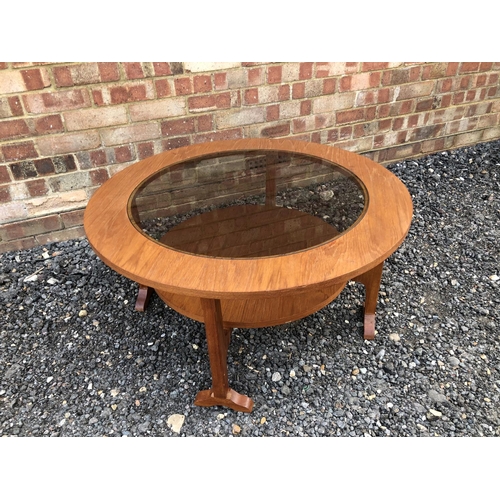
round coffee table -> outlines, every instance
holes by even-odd
[[[205,324],[213,387],[198,393],[194,404],[201,406],[221,405],[238,411],[251,412],[253,400],[230,389],[227,372],[227,354],[232,329],[272,326],[303,318],[330,303],[350,279],[364,284],[366,293],[364,309],[364,339],[373,339],[375,334],[375,311],[384,260],[398,248],[408,232],[412,217],[412,198],[399,179],[379,164],[359,155],[329,146],[290,140],[244,139],[193,145],[158,154],[130,166],[112,177],[93,195],[85,211],[84,226],[89,242],[98,256],[117,272],[140,284],[136,310],[145,310],[152,288],[173,309]]]

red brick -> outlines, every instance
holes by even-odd
[[[334,78],[328,78],[323,80],[323,94],[331,94],[335,92],[336,88],[336,79]]]
[[[27,181],[26,184],[29,193],[31,197],[38,197],[46,195],[50,191],[44,179],[34,179],[36,180]]]
[[[228,92],[224,93],[215,95],[215,104],[218,109],[222,109],[231,107],[231,94]],[[239,95],[239,92],[236,94]]]
[[[450,62],[452,63],[448,63],[448,65],[446,73],[447,76],[454,76],[456,75],[458,70],[459,64],[458,62]]]
[[[301,118],[303,119],[295,119],[292,121],[293,129],[293,133],[301,133],[306,131],[306,124],[305,119]]]
[[[87,93],[78,88],[73,90],[23,95],[24,104],[27,110],[31,113],[38,114],[86,107],[90,105],[90,100]]]
[[[234,129],[230,129],[203,134],[198,134],[194,136],[194,143],[200,143],[209,142],[221,140],[228,140],[239,139],[243,137],[243,132],[241,128]]]
[[[147,158],[153,155],[154,155],[154,143],[152,142],[148,142],[144,143],[141,143],[136,145],[138,156],[140,160]]]
[[[476,96],[476,91],[474,90],[469,90],[466,95],[466,96],[465,100],[469,102],[474,100]]]
[[[465,97],[465,92],[458,92],[453,95],[452,102],[455,105],[463,102]]]
[[[117,63],[109,62],[97,63],[100,76],[100,81],[102,82],[119,81],[120,77],[119,71]]]
[[[131,146],[122,146],[114,148],[115,157],[117,162],[120,163],[131,161],[135,158],[130,147]]]
[[[461,73],[468,72],[475,72],[479,70],[479,62],[464,62],[461,64],[460,71]]]
[[[126,75],[128,79],[137,79],[144,78],[144,72],[142,66],[140,62],[126,62],[128,63],[123,63]]]
[[[79,210],[73,210],[75,211],[61,213],[60,216],[64,228],[69,228],[83,225],[84,214],[85,210],[81,209]]]
[[[104,103],[102,92],[101,90],[92,90],[92,95],[94,102],[97,106],[101,106],[105,104]]]
[[[13,116],[21,116],[24,114],[22,106],[20,100],[18,96],[12,96],[8,98],[9,106]]]
[[[281,83],[282,75],[282,66],[272,66],[268,67],[268,84]]]
[[[251,86],[259,85],[263,83],[262,78],[262,68],[252,68],[247,71],[248,77],[248,85]]]
[[[337,112],[337,123],[342,124],[340,123],[345,123],[357,121],[364,119],[364,110],[362,109],[357,109],[355,110],[341,111]]]
[[[212,131],[214,127],[213,122],[213,115],[203,115],[196,118],[197,126],[197,132],[205,132]]]
[[[171,95],[170,82],[166,79],[160,79],[162,80],[157,80],[155,81],[156,93],[158,98],[166,97]]]
[[[188,95],[193,93],[191,82],[191,79],[188,77],[181,77],[183,78],[178,78],[174,80],[174,83],[176,95]]]
[[[361,71],[363,72],[367,72],[385,69],[388,67],[389,63],[387,62],[364,62],[366,63],[362,63],[362,67]]]
[[[321,133],[319,132],[313,132],[312,134],[311,132],[311,137],[310,141],[312,142],[319,143],[317,144],[321,143]]]
[[[278,92],[278,100],[280,101],[289,100],[290,98],[290,86],[288,85],[283,85],[279,87]]]
[[[491,62],[481,62],[479,68],[480,71],[489,71],[492,69],[493,65],[493,63]]]
[[[28,127],[24,119],[16,119],[14,120],[4,121],[0,121],[0,140],[12,138],[24,137],[30,134]]]
[[[392,120],[391,119],[388,119],[384,120],[379,120],[378,123],[378,131],[390,130],[392,122]]]
[[[400,117],[393,119],[393,124],[392,126],[393,130],[399,130],[403,127],[404,123],[404,118]]]
[[[194,91],[196,93],[210,92],[212,89],[212,84],[210,76],[206,75],[197,75],[193,77],[193,81]]]
[[[244,95],[244,100],[245,104],[255,104],[259,102],[259,99],[258,88],[253,88],[251,89],[246,89]]]
[[[304,82],[300,82],[298,83],[294,83],[292,86],[292,98],[295,99],[299,99],[304,97],[305,95],[305,84]]]
[[[466,76],[462,78],[461,78],[459,86],[460,89],[468,89],[470,84],[471,78],[470,76]]]
[[[11,181],[10,175],[9,175],[7,166],[5,165],[0,165],[0,184],[10,183]]]
[[[205,96],[190,97],[188,100],[188,107],[190,111],[205,109],[216,108],[216,98],[214,94],[211,95]]]
[[[161,129],[162,135],[167,136],[173,136],[190,134],[195,132],[195,122],[194,118],[180,118],[182,119],[170,120],[161,123]]]
[[[216,73],[214,76],[215,90],[224,90],[228,88],[227,75],[227,73]]]
[[[453,82],[453,80],[449,78],[439,82],[438,91],[443,92],[450,92],[452,88]]]
[[[497,74],[490,74],[488,80],[488,85],[493,85],[497,83],[499,79],[499,75]]]
[[[451,103],[452,95],[450,94],[443,96],[441,100],[441,107],[449,107],[450,103]]]
[[[21,71],[22,76],[26,86],[27,90],[38,90],[42,89],[47,85],[45,85],[41,74],[40,69],[30,69]]]
[[[55,173],[55,167],[51,158],[42,158],[44,159],[35,160],[34,163],[35,168],[37,173],[37,175],[49,175]]]
[[[375,119],[376,115],[376,106],[374,106],[366,108],[365,113],[365,120],[368,121]]]
[[[4,186],[0,187],[0,203],[7,203],[11,201],[11,196],[9,188],[7,186]]]
[[[477,87],[481,87],[486,85],[487,77],[488,76],[484,74],[482,75],[478,75],[476,79],[475,86]]]
[[[60,87],[64,87],[73,86],[74,84],[69,66],[63,66],[61,67],[56,67],[52,68],[52,72],[56,83],[56,86]]]
[[[345,76],[341,78],[339,82],[339,91],[341,92],[348,91],[352,88],[351,87],[352,76]]]
[[[7,69],[8,65],[8,63],[4,62],[0,62],[0,70],[5,69]]]
[[[97,185],[102,185],[105,181],[109,179],[109,175],[106,169],[104,168],[100,168],[102,169],[98,169],[89,171],[91,181],[92,185],[96,186]]]
[[[430,110],[432,109],[434,101],[434,99],[427,99],[417,102],[416,109],[415,107],[416,112],[420,112]]]
[[[110,88],[111,104],[117,104],[140,101],[147,99],[146,88],[142,83],[138,85],[124,86]]]
[[[179,137],[166,140],[162,142],[163,149],[165,150],[169,150],[178,148],[186,146],[191,144],[191,139],[187,136],[185,137]]]
[[[105,165],[107,164],[107,160],[105,151],[101,149],[102,150],[91,151],[89,154],[92,165],[96,167],[99,166]]]
[[[339,132],[340,132],[339,136],[340,140],[350,139],[352,136],[352,127],[350,126],[346,127],[342,127]]]
[[[491,97],[495,97],[498,93],[498,87],[494,86],[496,87],[491,87],[488,91],[488,96]]]
[[[279,115],[280,111],[279,109],[279,105],[271,105],[266,107],[266,121],[268,122],[275,121],[279,120]]]
[[[172,75],[172,70],[171,72],[170,64],[167,62],[154,62],[153,65],[155,76],[167,76]]]
[[[36,133],[38,134],[55,133],[64,131],[64,127],[60,115],[49,115],[34,120],[34,124]]]
[[[311,100],[305,100],[307,101],[302,101],[300,104],[300,112],[301,116],[311,114],[312,106]]]
[[[299,78],[302,80],[306,79],[310,79],[312,77],[313,63],[311,62],[303,62],[305,63],[300,63],[299,72]]]
[[[280,137],[290,135],[290,122],[281,124],[261,129],[261,135],[264,137]]]
[[[11,145],[3,145],[2,150],[3,154],[6,161],[13,161],[39,157],[35,149],[32,141],[27,142],[19,143]]]

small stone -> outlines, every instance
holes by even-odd
[[[232,427],[232,432],[235,436],[236,435],[240,434],[241,430],[240,426],[236,424],[233,424]]]
[[[385,351],[386,350],[382,349],[377,353],[376,358],[376,359],[381,360],[382,360],[385,354]]]
[[[185,416],[181,414],[172,414],[174,415],[170,415],[167,421],[167,425],[171,428],[172,431],[179,434],[182,427],[185,420]]]
[[[282,378],[280,373],[278,372],[274,372],[272,376],[272,380],[273,382],[277,382],[281,380],[281,378]]]
[[[289,375],[290,375],[291,378],[293,378],[297,375],[296,374],[294,370],[291,370]]]
[[[387,373],[392,375],[396,373],[394,363],[390,361],[387,361],[383,366],[383,370]]]
[[[351,373],[351,374],[355,376],[359,374],[360,372],[361,371],[357,368],[354,368]]]
[[[262,425],[267,421],[266,417],[262,417],[260,421],[261,426]]]
[[[194,350],[196,350],[200,347],[196,344],[193,344],[192,346]]]
[[[221,414],[223,413],[217,415],[217,419],[220,420],[224,419],[225,415],[226,414]]]
[[[334,196],[334,192],[331,190],[326,190],[328,191],[323,191],[320,193],[320,197],[323,201],[327,201],[331,200]]]
[[[312,369],[312,367],[308,365],[304,365],[303,368],[303,370],[307,373],[311,371]]]
[[[112,397],[116,397],[119,393],[119,390],[117,389],[112,389],[110,392],[110,393]]]
[[[51,376],[47,378],[46,381],[48,383],[50,383],[53,379],[55,377]]]
[[[93,424],[98,422],[98,419],[96,417],[92,417],[89,421],[89,424]]]
[[[57,281],[56,279],[51,277],[47,281],[48,284],[53,285],[57,284],[58,283],[58,279]]]
[[[143,393],[147,391],[147,388],[143,386],[143,388],[142,386],[139,390],[140,393]]]
[[[436,403],[446,403],[447,399],[445,395],[441,394],[435,390],[431,389],[430,391],[429,389],[428,395],[429,399]]]
[[[499,280],[500,278],[498,275],[495,274],[490,276],[489,277],[490,280],[495,282]]]
[[[83,309],[79,311],[78,316],[80,317],[84,317],[88,315],[86,314],[88,314],[86,310]]]
[[[286,386],[288,385],[283,385],[282,390],[281,388],[281,392],[285,395],[290,395],[291,391],[290,387]]]
[[[457,358],[453,356],[449,356],[451,357],[448,357],[448,363],[452,366],[457,367],[455,366],[459,366],[460,362],[461,361]]]
[[[442,413],[440,411],[432,409],[429,409],[428,413],[426,414],[426,418],[430,421],[432,421],[440,419],[442,417]]]
[[[398,342],[400,341],[400,337],[399,334],[395,333],[391,333],[389,336],[389,339],[394,342]]]
[[[46,251],[47,252],[42,253],[42,257],[45,259],[49,259],[50,258],[50,254]]]
[[[118,407],[116,404],[112,404],[111,407],[113,411],[117,411],[116,410]]]

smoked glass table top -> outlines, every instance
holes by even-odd
[[[139,184],[130,197],[128,213],[131,221],[139,230],[162,245],[185,253],[220,258],[254,258],[284,255],[309,249],[337,238],[351,228],[362,218],[367,202],[367,194],[362,182],[348,170],[323,159],[298,153],[268,150],[250,150],[237,152],[219,153],[165,167]]]

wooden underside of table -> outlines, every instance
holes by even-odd
[[[257,328],[278,325],[301,319],[323,308],[337,297],[344,287],[346,283],[341,283],[314,291],[310,291],[290,296],[281,296],[269,298],[249,299],[220,299],[224,328]],[[184,296],[159,290],[155,291],[166,304],[178,312],[197,321],[204,322],[204,313],[200,299],[196,297]]]

